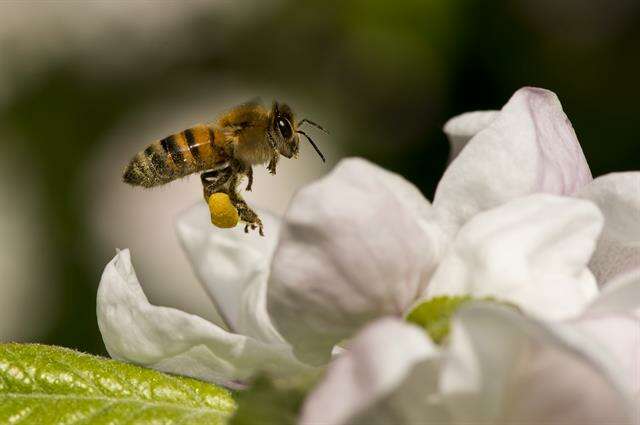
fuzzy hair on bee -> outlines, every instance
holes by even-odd
[[[253,166],[266,164],[270,173],[275,176],[279,157],[296,158],[299,153],[300,135],[306,138],[324,162],[325,158],[313,140],[298,127],[307,123],[327,132],[321,126],[305,118],[296,123],[293,110],[286,104],[274,102],[270,109],[257,102],[249,102],[232,108],[209,124],[199,124],[154,142],[135,155],[124,170],[123,181],[128,184],[148,188],[163,185],[177,179],[200,172],[205,202],[215,193],[226,193],[245,225],[245,233],[250,229],[257,229],[263,235],[263,226],[259,217],[246,203],[237,191],[239,183],[245,176],[248,180],[246,190],[251,190],[253,182]]]

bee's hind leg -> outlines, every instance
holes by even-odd
[[[234,170],[230,167],[224,168],[225,169],[207,171],[201,174],[201,179],[203,187],[203,193],[206,203],[212,194],[218,192],[227,192],[228,189],[224,187],[230,182]]]
[[[263,224],[258,216],[247,204],[244,200],[237,192],[237,186],[239,182],[239,177],[238,168],[232,165],[223,169],[207,171],[201,174],[201,179],[203,186],[203,192],[206,203],[212,194],[220,192],[227,193],[231,202],[236,209],[241,220],[246,223],[244,231],[248,233],[249,228],[254,230],[258,228],[260,236],[264,236],[263,229]],[[252,172],[248,170],[247,175],[249,178],[249,188],[252,182]]]
[[[257,227],[261,236],[264,236],[263,229],[263,224],[258,216],[247,204],[239,195],[235,194],[230,194],[230,200],[237,210],[240,218],[245,224],[245,233],[248,233],[250,227],[254,231]]]
[[[245,224],[245,233],[248,233],[250,227],[253,230],[258,229],[261,236],[264,236],[263,229],[263,225],[259,217],[247,204],[241,196],[237,192],[236,187],[238,179],[238,176],[232,176],[230,184],[230,189],[228,194],[231,202],[237,210],[240,218]]]

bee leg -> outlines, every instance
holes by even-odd
[[[258,216],[234,190],[229,194],[231,202],[237,210],[240,218],[245,223],[245,233],[248,233],[250,227],[254,231],[257,227],[261,236],[264,236],[263,229],[263,224]]]
[[[267,167],[269,171],[272,175],[275,175],[276,173],[276,167],[278,162],[279,156],[279,155],[276,151],[275,153],[272,157],[272,158]]]
[[[233,171],[231,167],[228,167],[220,170],[208,171],[201,174],[201,179],[203,187],[203,193],[206,203],[213,193],[220,192],[226,192],[224,187],[229,181],[233,175]]]
[[[261,236],[264,236],[263,229],[263,224],[258,216],[247,204],[237,191],[237,187],[239,182],[239,172],[236,172],[231,175],[228,185],[229,189],[228,194],[232,205],[237,209],[239,217],[245,224],[245,231],[247,234],[250,227],[254,231],[257,227]]]
[[[246,175],[248,179],[248,183],[246,187],[246,191],[251,191],[252,186],[253,182],[253,171],[251,166],[250,166],[247,168]]]
[[[245,231],[247,234],[250,227],[254,231],[257,227],[261,236],[264,236],[263,229],[263,225],[260,219],[256,213],[247,205],[245,201],[242,200],[238,202],[232,202],[238,211],[241,220],[245,222]]]
[[[270,136],[268,136],[269,143],[271,148],[271,159],[267,167],[269,171],[272,175],[276,175],[276,168],[279,158],[280,155],[277,148],[277,145],[274,139]]]

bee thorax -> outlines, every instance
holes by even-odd
[[[254,139],[245,139],[243,142],[238,144],[235,149],[235,158],[248,165],[257,165],[266,163],[270,161],[273,155],[272,150],[268,143],[265,143],[264,139],[260,140]]]

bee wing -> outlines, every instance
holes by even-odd
[[[233,108],[219,118],[217,123],[218,127],[231,131],[237,132],[250,127],[263,125],[268,118],[269,110],[262,106],[254,104],[242,104]]]
[[[230,125],[221,128],[221,131],[224,136],[225,140],[228,142],[232,142],[237,140],[238,136],[243,129],[247,126],[237,125],[234,126]]]
[[[258,96],[252,98],[247,101],[240,104],[239,106],[243,107],[247,107],[264,106],[264,103],[262,97]]]

